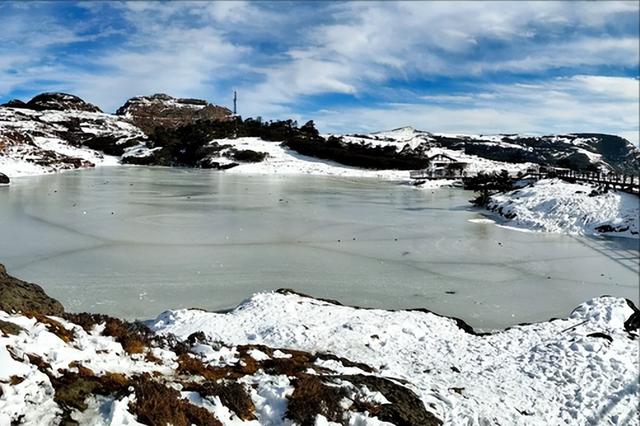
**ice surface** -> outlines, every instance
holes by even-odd
[[[42,284],[48,293],[60,299],[68,310],[102,312],[129,318],[152,318],[165,309],[198,307],[212,310],[232,307],[257,291],[285,287],[355,305],[396,309],[423,307],[442,314],[458,316],[477,327],[495,328],[567,315],[573,307],[593,297],[608,294],[638,301],[638,243],[633,241],[518,232],[475,220],[484,217],[467,203],[473,194],[457,189],[422,190],[376,179],[308,176],[251,176],[199,170],[129,167],[118,167],[14,179],[11,186],[0,189],[0,259],[14,275]]]

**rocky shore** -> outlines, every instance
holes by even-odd
[[[640,392],[637,381],[639,311],[630,301],[608,297],[596,298],[577,307],[568,318],[521,326],[489,334],[476,332],[463,322],[424,311],[388,311],[347,307],[333,301],[316,299],[287,290],[257,294],[226,314],[194,310],[167,311],[153,321],[131,323],[104,315],[66,313],[58,302],[46,295],[40,287],[12,277],[0,268],[0,417],[9,424],[180,425],[298,424],[303,425],[345,424],[354,425],[426,425],[476,423],[525,424],[586,423],[637,424],[636,405]]]

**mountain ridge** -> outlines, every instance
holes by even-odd
[[[640,150],[623,137],[598,133],[573,133],[539,136],[513,134],[481,135],[448,134],[419,130],[410,126],[364,134],[320,135],[312,121],[300,127],[292,120],[263,123],[260,119],[235,117],[229,109],[201,99],[177,98],[164,94],[132,97],[113,114],[104,113],[97,107],[72,94],[48,92],[35,96],[29,101],[12,100],[0,106],[0,171],[8,175],[28,174],[111,164],[125,163],[153,165],[224,168],[233,167],[232,163],[217,161],[221,152],[234,161],[262,161],[266,154],[249,150],[239,151],[232,147],[212,144],[215,140],[242,137],[256,137],[279,143],[302,154],[347,165],[372,169],[415,169],[427,164],[428,158],[436,152],[472,160],[479,159],[512,164],[534,164],[592,171],[637,174],[640,167]]]

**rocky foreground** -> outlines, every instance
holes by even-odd
[[[130,323],[103,315],[68,313],[39,287],[11,277],[0,266],[0,424],[185,425],[295,424],[306,425],[346,424],[357,425],[520,424],[637,424],[639,333],[640,313],[630,301],[608,297],[593,299],[579,306],[565,319],[515,327],[490,334],[477,333],[463,322],[424,311],[388,311],[353,308],[283,290],[255,295],[227,314],[194,310],[168,311],[147,323]]]

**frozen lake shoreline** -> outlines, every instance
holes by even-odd
[[[8,237],[0,243],[0,257],[11,274],[39,283],[71,311],[101,312],[128,318],[152,318],[167,308],[201,308],[212,310],[231,308],[255,292],[285,287],[354,305],[389,309],[426,308],[441,314],[460,317],[475,327],[490,329],[567,315],[574,306],[606,293],[638,302],[638,242],[518,232],[476,220],[483,216],[467,202],[471,194],[460,190],[419,190],[392,182],[352,178],[296,176],[243,176],[198,170],[117,167],[17,179],[0,193],[8,202],[0,203],[0,232]]]

